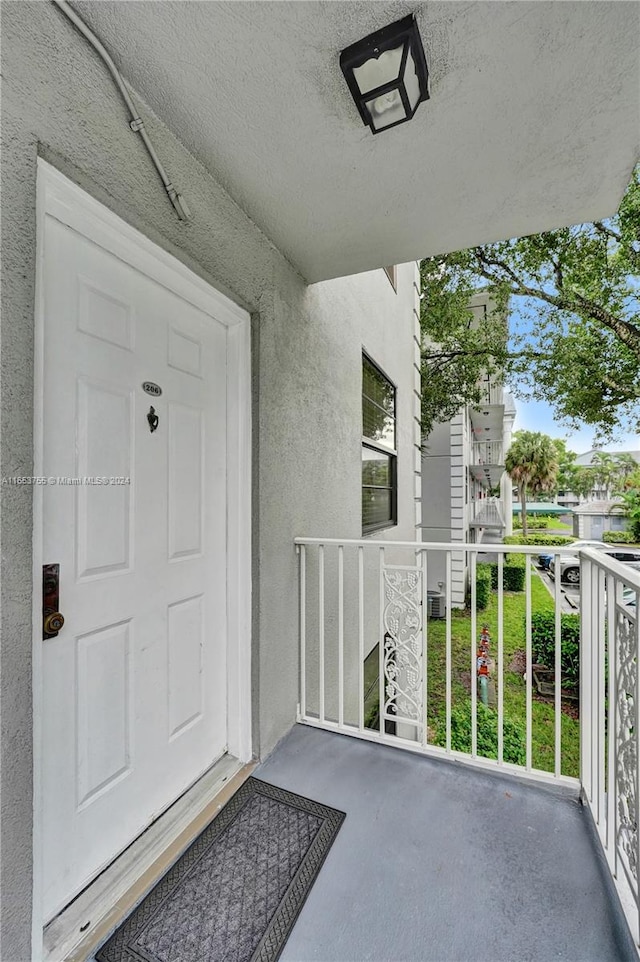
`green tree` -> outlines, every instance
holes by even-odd
[[[596,482],[593,469],[589,467],[575,466],[572,472],[568,490],[583,498],[589,498],[594,488]]]
[[[637,467],[635,471],[627,476],[623,483],[620,491],[624,508],[624,512],[629,521],[629,527],[636,541],[640,543],[640,467]]]
[[[616,464],[617,476],[620,482],[622,482],[630,475],[635,473],[639,467],[638,462],[633,455],[624,452],[613,456]]]
[[[519,431],[514,434],[513,441],[507,453],[505,461],[506,471],[517,486],[521,503],[523,535],[526,537],[528,533],[526,508],[527,492],[534,494],[554,489],[558,472],[557,450],[551,438],[539,432]]]
[[[568,450],[564,440],[554,438],[552,441],[555,448],[558,462],[557,483],[556,491],[564,491],[573,490],[571,487],[571,481],[575,474],[575,462],[577,455],[575,452]]]
[[[606,452],[594,452],[592,466],[582,466],[570,465],[562,481],[567,483],[565,488],[582,497],[588,498],[596,488],[603,489],[605,498],[609,498],[614,494],[618,494],[623,490],[626,479],[638,469],[638,463],[632,455],[626,453],[616,454],[610,454]]]
[[[477,403],[477,381],[483,370],[501,370],[521,395],[545,400],[555,408],[556,416],[575,427],[583,423],[593,426],[600,437],[610,437],[619,429],[637,430],[640,423],[640,168],[635,171],[616,215],[609,219],[428,258],[421,262],[424,406],[423,415],[425,434],[436,420],[447,420],[454,404]],[[484,323],[473,323],[468,305],[470,296],[482,287],[490,291],[497,307]],[[517,299],[524,324],[511,332],[508,345],[504,335],[504,316],[509,299]]]
[[[432,262],[423,261],[421,269],[423,294],[421,304],[422,354],[421,358],[422,394],[422,434],[427,437],[436,423],[449,420],[467,403],[478,404],[482,401],[483,381],[487,376],[502,378],[508,360],[507,345],[506,302],[499,292],[493,311],[474,316],[469,307],[469,301],[475,292],[471,276],[453,265],[450,271],[429,270],[426,265]]]

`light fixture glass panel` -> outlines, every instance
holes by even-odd
[[[353,74],[361,93],[364,94],[399,78],[402,56],[404,46],[400,47],[383,52],[379,57],[372,57],[361,66],[353,68]]]
[[[370,113],[375,130],[379,130],[406,119],[407,115],[405,108],[398,90],[395,90],[367,102],[367,107]]]
[[[411,110],[413,111],[417,105],[420,99],[420,85],[415,64],[411,50],[409,50],[405,67],[404,82]]]

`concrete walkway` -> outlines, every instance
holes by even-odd
[[[586,815],[575,795],[437,760],[297,725],[254,774],[261,778],[345,811],[347,816],[281,956],[282,962],[506,962],[615,962],[638,959],[600,858],[596,853]]]

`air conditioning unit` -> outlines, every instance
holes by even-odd
[[[446,607],[445,594],[439,591],[429,589],[427,592],[427,614],[428,618],[439,619],[444,619],[446,616]]]

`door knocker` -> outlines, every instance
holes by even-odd
[[[155,412],[155,407],[151,406],[147,415],[147,418],[149,425],[150,432],[153,433],[157,429],[159,421],[159,417]]]

